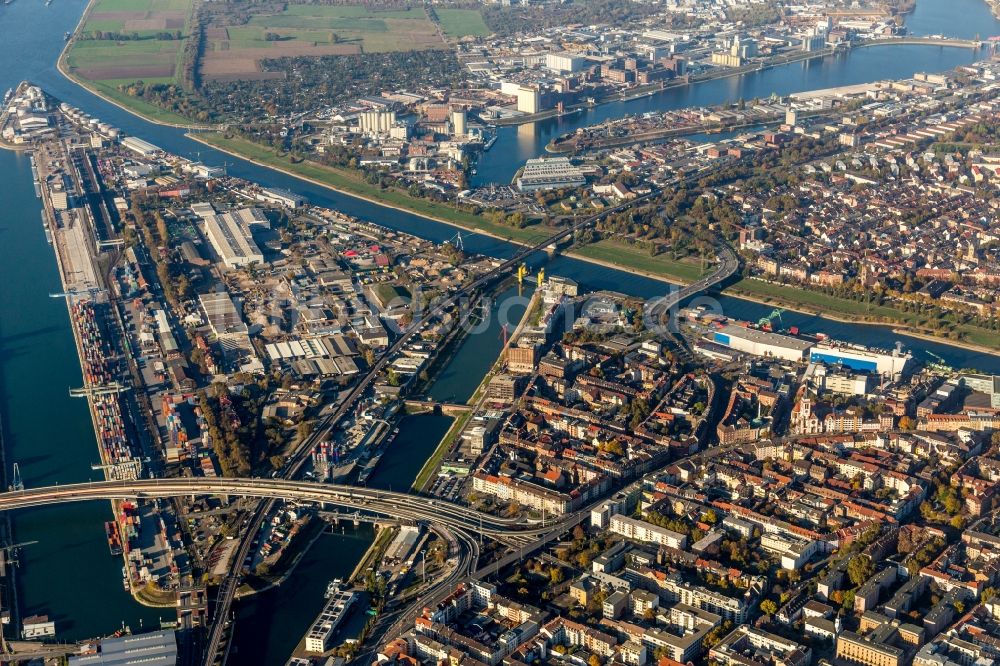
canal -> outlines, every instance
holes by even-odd
[[[348,524],[335,529],[334,534],[322,534],[302,557],[294,571],[283,583],[246,600],[238,601],[235,606],[235,630],[229,663],[239,666],[257,666],[261,664],[284,664],[324,605],[324,593],[328,582],[336,578],[347,579],[372,542],[374,532],[370,525],[363,524],[356,528]]]
[[[80,384],[80,373],[64,304],[47,296],[59,286],[51,249],[45,242],[26,158],[0,151],[0,285],[0,410],[4,415],[9,464],[17,461],[27,486],[84,480],[94,475],[89,465],[96,460],[96,446],[85,404],[68,399],[66,388]],[[296,190],[318,204],[439,242],[454,236],[454,228],[322,188],[214,151],[185,137],[182,130],[153,125],[101,100],[62,77],[53,66],[63,45],[62,32],[73,29],[85,5],[84,0],[60,0],[48,7],[41,2],[17,2],[0,7],[0,20],[5,28],[0,45],[0,92],[28,78],[63,100],[174,153],[218,165],[229,161],[229,173],[268,185]],[[20,541],[39,540],[21,552],[19,578],[25,614],[44,612],[57,620],[60,639],[82,638],[112,631],[125,622],[134,627],[155,623],[161,613],[135,605],[121,587],[120,562],[108,554],[100,524],[111,517],[107,503],[90,503],[17,513],[15,531]],[[600,108],[573,118],[504,129],[498,142],[479,164],[479,179],[507,180],[524,159],[538,155],[553,135],[615,115],[829,87],[888,77],[907,76],[918,70],[941,71],[974,59],[970,50],[920,46],[860,49],[846,56],[793,65]],[[1000,34],[1000,26],[982,0],[918,0],[917,9],[907,20],[914,33],[970,37]],[[546,265],[547,273],[573,278],[585,289],[609,289],[645,298],[664,293],[665,284],[630,273],[607,269],[561,256]],[[785,312],[782,323],[852,341],[889,346],[898,338],[887,328],[846,324]],[[1000,358],[903,336],[904,343],[920,358],[940,357],[951,365],[1000,372]],[[467,251],[504,257],[516,251],[510,244],[476,234],[463,234]],[[731,315],[754,320],[770,312],[771,308],[731,298],[720,298],[720,305]],[[352,567],[359,554],[335,545],[328,551],[331,570]],[[463,377],[454,377],[452,388],[443,382],[436,395],[462,396]],[[493,359],[468,352],[468,358],[489,366]],[[475,384],[481,376],[472,366],[468,367],[468,382]],[[297,638],[305,628],[304,623],[292,632]]]
[[[509,334],[513,333],[524,313],[532,292],[532,287],[526,283],[522,291],[516,285],[500,290],[491,300],[488,317],[473,328],[461,342],[457,350],[437,376],[427,393],[430,398],[437,401],[453,403],[465,403],[470,399],[486,373],[496,361],[503,343],[503,330],[506,325]]]

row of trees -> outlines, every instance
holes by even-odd
[[[585,2],[568,2],[561,4],[503,6],[499,3],[490,5],[474,5],[481,11],[484,21],[491,31],[500,35],[510,35],[541,30],[571,24],[603,24],[622,25],[651,16],[660,9],[655,4],[633,2],[629,0],[590,0]]]
[[[181,40],[183,37],[181,30],[169,31],[162,31],[154,33],[125,32],[96,30],[88,33],[88,39],[107,41],[127,41],[150,40],[170,41]]]

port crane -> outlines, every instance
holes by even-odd
[[[72,397],[95,397],[114,394],[119,394],[129,390],[132,388],[117,381],[108,384],[100,385],[88,386],[80,388],[69,388],[69,395]]]
[[[457,232],[455,236],[445,241],[446,243],[450,244],[458,250],[464,252],[464,241],[461,232]]]
[[[144,458],[134,458],[128,461],[117,463],[108,464],[94,463],[90,465],[91,469],[95,471],[105,471],[118,468],[123,465],[133,464],[136,461],[143,464],[148,463],[152,460],[149,456]]]
[[[88,297],[92,299],[99,294],[105,293],[104,289],[96,287],[92,287],[85,289],[72,289],[64,292],[52,293],[49,294],[50,298],[67,298],[72,303],[79,299],[88,298]]]
[[[781,314],[784,311],[781,309],[774,309],[770,314],[758,320],[757,325],[762,328],[766,327],[770,327],[773,320],[777,319],[779,323],[782,323]]]
[[[19,542],[4,546],[0,546],[0,558],[6,563],[16,566],[20,563],[17,558],[19,549],[23,547],[33,545],[40,542],[36,540],[30,540],[32,541]]]

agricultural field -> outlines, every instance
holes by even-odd
[[[480,12],[474,9],[434,8],[439,24],[447,36],[454,38],[460,38],[468,36],[479,37],[488,36],[491,32],[484,21]]]
[[[179,83],[180,61],[187,35],[187,22],[191,5],[190,0],[98,0],[89,11],[85,21],[65,56],[65,64],[70,74],[102,93],[128,106],[134,106],[116,88],[140,80],[149,83]],[[136,109],[143,113],[151,109]]]
[[[282,11],[271,14],[256,14],[239,24],[227,24],[225,12],[217,13],[207,32],[207,46],[200,70],[203,81],[279,78],[283,73],[262,71],[260,60],[287,57],[345,55],[440,48],[442,43],[436,27],[421,8],[379,10],[357,5],[336,6],[289,4]]]

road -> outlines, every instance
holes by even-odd
[[[717,249],[719,260],[719,264],[713,272],[695,282],[654,301],[652,306],[646,308],[644,312],[645,326],[650,330],[656,331],[662,335],[667,333],[671,325],[670,316],[674,309],[684,300],[719,284],[735,274],[739,268],[739,259],[736,253],[729,245],[720,244]]]

